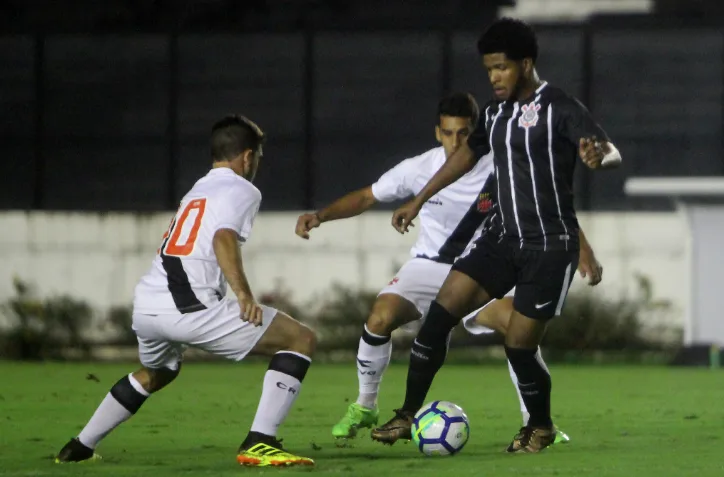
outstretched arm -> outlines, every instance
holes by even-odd
[[[449,157],[443,165],[427,183],[421,191],[410,201],[395,211],[393,215],[392,222],[393,227],[400,233],[405,233],[412,224],[412,220],[417,216],[424,203],[426,202],[437,193],[467,173],[475,166],[477,159],[475,152],[465,143],[454,153]]]
[[[326,207],[319,211],[314,213],[307,213],[299,216],[296,226],[295,233],[304,239],[308,239],[310,230],[317,227],[324,222],[353,217],[361,214],[376,204],[377,200],[372,191],[372,185],[367,187],[354,191],[336,200]]]
[[[437,172],[428,182],[424,188],[417,194],[413,200],[419,207],[441,190],[451,184],[471,170],[475,166],[477,159],[472,149],[466,143],[453,153]]]

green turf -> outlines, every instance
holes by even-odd
[[[280,433],[289,449],[316,459],[315,469],[245,469],[235,466],[235,451],[253,419],[265,366],[257,364],[188,364],[176,383],[148,401],[138,415],[107,438],[98,449],[105,461],[97,464],[54,465],[50,458],[70,437],[76,435],[111,385],[132,367],[106,364],[0,364],[0,476],[148,476],[207,475],[216,477],[281,472],[287,474],[309,471],[328,475],[371,476],[415,475],[474,476],[522,475],[526,470],[536,475],[575,476],[724,476],[724,410],[724,373],[702,370],[647,367],[552,367],[554,378],[554,413],[558,425],[573,438],[570,444],[552,448],[539,455],[507,455],[501,452],[519,427],[518,404],[505,366],[448,366],[440,373],[429,398],[450,400],[464,407],[471,421],[471,439],[462,453],[450,458],[426,458],[411,443],[385,447],[371,441],[366,431],[350,448],[336,448],[329,431],[356,393],[355,366],[312,366],[297,404]],[[384,421],[401,401],[406,370],[404,366],[392,366],[385,378],[381,403]]]

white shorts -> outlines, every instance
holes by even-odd
[[[435,262],[431,260],[420,258],[413,258],[404,264],[387,286],[381,290],[378,296],[384,294],[396,294],[413,303],[424,319],[431,303],[436,297],[446,278],[451,269],[452,265]],[[494,330],[478,325],[474,321],[475,315],[486,306],[484,306],[462,318],[462,322],[467,331],[473,334],[493,333]],[[507,296],[513,296],[514,289]]]
[[[190,346],[239,362],[251,351],[270,325],[277,313],[276,309],[262,305],[263,312],[262,325],[257,327],[240,319],[241,311],[237,299],[224,298],[219,303],[208,309],[186,314],[163,314],[159,315],[133,314],[133,329],[136,333],[139,345],[139,355],[142,365],[149,368],[162,368],[177,369],[185,349]]]

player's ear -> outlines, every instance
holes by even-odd
[[[441,126],[437,125],[435,127],[435,136],[438,143],[442,143],[442,139],[440,127]]]
[[[528,77],[532,76],[534,68],[533,60],[530,58],[524,58],[523,61],[523,70],[526,76]]]

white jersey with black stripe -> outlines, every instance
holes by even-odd
[[[261,193],[255,186],[228,168],[223,167],[213,169],[196,183],[183,198],[148,272],[140,280],[135,289],[134,298],[134,312],[145,314],[169,314],[188,313],[205,309],[218,302],[226,293],[227,284],[218,264],[213,247],[213,239],[215,232],[221,229],[230,229],[236,232],[241,243],[247,241],[261,202]]]
[[[480,159],[473,169],[455,182],[439,192],[424,204],[419,215],[420,229],[417,241],[411,250],[411,256],[426,258],[445,263],[454,263],[480,234],[484,220],[494,205],[493,174],[493,159],[491,153]],[[445,162],[446,158],[444,148],[437,147],[415,157],[404,160],[381,176],[379,180],[371,186],[373,194],[378,201],[387,202],[404,199],[418,194]]]

